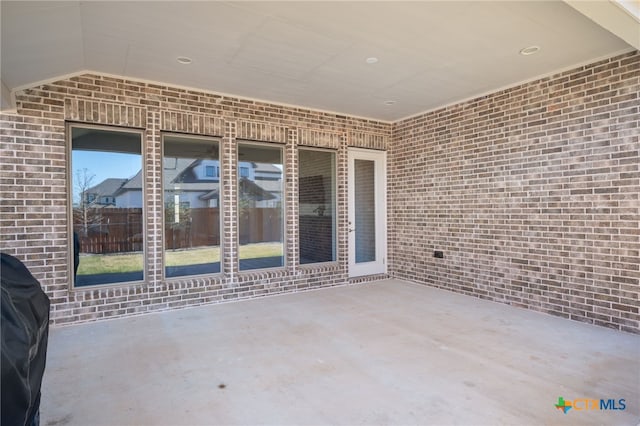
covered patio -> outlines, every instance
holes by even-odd
[[[41,411],[43,425],[78,425],[333,424],[464,424],[485,425],[508,424],[588,424],[634,425],[640,415],[640,340],[639,336],[507,306],[399,280],[386,280],[364,285],[354,285],[167,312],[52,329]],[[601,400],[625,400],[626,410],[579,410],[580,405],[566,413],[555,407],[560,396],[569,402],[584,398]]]
[[[42,425],[460,424],[464,425],[639,424],[640,408],[640,9],[634,1],[425,1],[420,2],[0,1],[2,48],[0,74],[0,250],[24,262],[50,300],[50,337],[41,404]]]

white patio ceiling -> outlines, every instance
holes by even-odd
[[[132,2],[88,1],[55,2],[1,1],[1,76],[3,88],[3,108],[10,107],[7,94],[17,89],[71,74],[91,71],[353,115],[392,121],[631,49],[636,28],[640,45],[640,24],[618,7],[604,0],[600,6],[617,16],[613,26],[627,31],[607,30],[563,1],[474,2]],[[536,55],[520,56],[519,50],[535,45],[541,48]],[[183,56],[193,59],[190,65],[179,64],[177,58]],[[365,59],[375,57],[378,63],[368,64]]]

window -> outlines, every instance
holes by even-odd
[[[239,270],[247,270],[284,266],[284,244],[283,195],[283,151],[281,147],[264,144],[238,143],[238,157],[254,168],[250,174],[249,167],[239,167],[238,180],[238,221],[239,243]],[[243,168],[248,170],[243,176]]]
[[[71,150],[70,173],[72,214],[74,283],[76,287],[139,281],[143,280],[143,254],[145,241],[143,220],[144,214],[143,196],[144,178],[142,171],[142,138],[140,132],[71,125],[69,129]],[[105,199],[114,200],[111,206],[102,203]]]
[[[220,272],[220,211],[219,207],[220,183],[207,178],[216,174],[217,166],[206,163],[219,163],[219,141],[211,139],[165,134],[163,141],[164,232],[165,246],[164,256],[166,277],[173,277],[216,273]],[[201,175],[204,163],[205,176]]]
[[[336,261],[336,213],[335,152],[306,149],[299,149],[298,153],[299,161],[299,256],[301,264]]]
[[[102,196],[100,202],[103,205],[108,205],[115,204],[115,199],[112,197],[106,196]]]
[[[249,176],[249,168],[247,167],[242,167],[242,165],[239,169],[239,173],[240,177],[243,177],[248,178]]]

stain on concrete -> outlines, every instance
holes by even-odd
[[[68,414],[63,417],[57,419],[53,419],[46,422],[46,426],[61,426],[69,424],[72,418],[72,414]]]

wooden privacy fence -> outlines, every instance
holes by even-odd
[[[182,220],[178,223],[169,223],[169,220],[165,225],[165,248],[170,249],[176,249],[216,245],[220,245],[220,230],[219,226],[220,214],[219,208],[193,208],[187,210]],[[280,208],[241,208],[238,222],[240,244],[278,241],[282,241],[281,231]]]
[[[182,210],[182,216],[180,222],[176,223],[171,223],[172,213],[170,210],[166,216],[165,227],[165,247],[168,249],[176,249],[206,246],[215,246],[220,244],[220,213],[219,208],[190,208]]]
[[[240,208],[238,224],[239,244],[246,244],[264,242],[276,242],[283,241],[282,229],[281,212],[281,208]]]
[[[104,208],[100,209],[74,209],[74,230],[78,235],[82,253],[94,253],[98,254],[143,251],[143,227],[142,208]],[[178,249],[220,245],[220,208],[192,208],[182,210],[180,221],[176,223],[166,220],[164,237],[166,249]],[[281,209],[277,208],[242,208],[240,212],[238,223],[240,244],[278,241],[282,241]],[[171,217],[170,211],[166,217]]]
[[[80,245],[80,253],[113,253],[143,251],[143,224],[141,208],[106,208],[98,209],[92,208],[90,209],[74,209],[74,231],[78,234]]]

